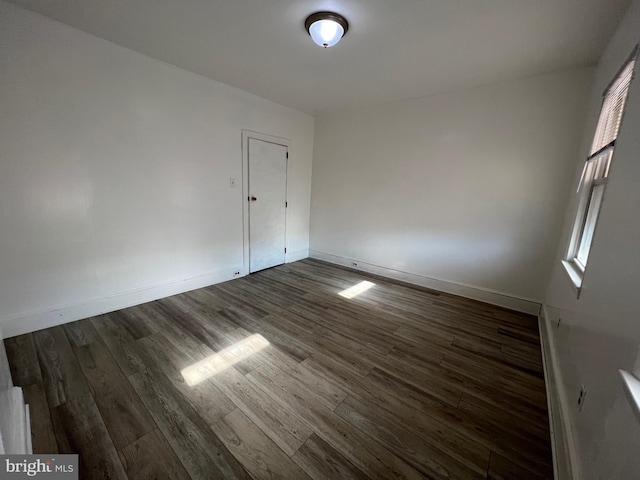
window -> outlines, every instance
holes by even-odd
[[[631,58],[623,67],[610,86],[605,91],[601,110],[589,157],[586,161],[578,188],[579,200],[576,217],[574,223],[568,251],[563,264],[576,288],[580,291],[592,243],[597,221],[603,198],[618,133],[621,125],[629,88],[633,77],[637,51],[637,47]]]

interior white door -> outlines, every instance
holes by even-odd
[[[286,197],[287,163],[287,147],[249,137],[248,154],[249,200],[249,271],[254,272],[285,263],[286,229]]]

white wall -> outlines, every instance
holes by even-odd
[[[230,278],[233,270],[243,269],[241,129],[247,129],[291,139],[290,159],[288,233],[289,253],[304,257],[307,251],[314,118],[308,115],[139,54],[12,5],[0,1],[0,321],[6,336],[120,307]],[[236,177],[238,188],[230,189],[229,177]]]
[[[392,272],[409,272],[403,278],[418,283],[427,277],[540,302],[549,277],[581,135],[592,68],[583,68],[441,95],[316,117],[311,218],[311,255],[344,263],[345,257]],[[473,297],[473,288],[455,291],[453,285],[437,281],[431,286]],[[500,299],[489,296],[483,299],[500,303]]]
[[[640,207],[640,82],[636,66],[636,77],[632,85],[626,111],[613,159],[609,178],[579,301],[559,262],[566,251],[570,230],[577,203],[576,187],[595,128],[603,91],[640,40],[640,1],[636,0],[630,8],[604,53],[598,65],[580,154],[575,163],[571,197],[545,303],[551,348],[557,360],[555,367],[565,408],[565,417],[572,431],[577,464],[581,471],[574,472],[574,478],[589,479],[630,479],[640,477],[640,426],[627,402],[617,370],[624,369],[640,374],[640,223],[638,215]],[[581,383],[586,386],[587,396],[581,414],[577,410],[577,398]],[[563,319],[560,327],[555,327],[559,316]]]

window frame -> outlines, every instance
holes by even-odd
[[[627,87],[623,94],[622,109],[617,132],[614,139],[589,155],[586,160],[578,186],[579,198],[566,254],[562,261],[564,268],[577,292],[579,298],[588,262],[588,258],[595,234],[596,228],[606,192],[606,186],[614,154],[616,142],[623,122],[626,104],[635,74],[639,49],[638,44],[604,91],[599,115],[592,142],[592,150],[600,130],[600,126],[610,94],[614,92],[619,81],[623,78],[623,74],[631,64],[631,74]]]

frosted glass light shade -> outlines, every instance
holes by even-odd
[[[348,24],[345,18],[335,13],[327,12],[318,12],[308,17],[304,24],[312,39],[316,44],[325,48],[331,47],[337,44],[344,35],[348,29]]]
[[[309,29],[310,36],[316,44],[325,48],[331,47],[338,43],[344,34],[344,30],[341,25],[332,20],[319,20],[312,24]]]

